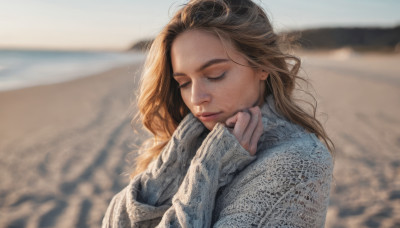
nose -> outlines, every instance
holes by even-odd
[[[198,81],[194,81],[192,82],[191,95],[191,101],[193,105],[200,105],[204,103],[205,102],[209,102],[211,98],[211,95],[208,89],[206,84]]]

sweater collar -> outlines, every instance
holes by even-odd
[[[263,141],[268,144],[274,143],[283,139],[293,134],[298,133],[303,131],[301,127],[297,125],[290,122],[287,118],[282,115],[276,110],[275,101],[272,95],[269,95],[266,99],[264,103],[261,108],[263,127],[264,130],[260,141]]]
[[[274,95],[268,95],[264,103],[261,108],[261,112],[263,117],[265,117],[269,119],[275,119],[277,118],[282,119],[286,119],[285,117],[280,114],[279,113],[276,109],[275,104],[275,100],[273,96]]]

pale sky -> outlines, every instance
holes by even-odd
[[[154,37],[168,21],[179,6],[187,0],[62,0],[0,0],[0,48],[58,49],[124,50],[140,39]],[[263,6],[277,31],[305,28],[344,26],[378,26],[391,27],[400,24],[400,1],[396,0],[337,0],[333,1],[315,0],[302,1],[298,0],[254,0]]]

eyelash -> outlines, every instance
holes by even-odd
[[[224,78],[226,72],[222,73],[221,75],[214,78],[208,78],[208,80],[214,81],[218,81]],[[188,82],[181,85],[178,85],[178,88],[181,89],[186,87],[190,82]]]

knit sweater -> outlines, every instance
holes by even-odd
[[[190,113],[182,120],[172,137],[156,159],[152,161],[146,170],[133,178],[127,187],[113,197],[103,220],[102,227],[301,227],[324,227],[333,169],[333,160],[330,153],[314,134],[306,132],[303,128],[290,122],[276,112],[272,96],[269,96],[261,109],[264,131],[259,140],[256,155],[252,156],[244,149],[226,127],[219,123],[210,132]]]

